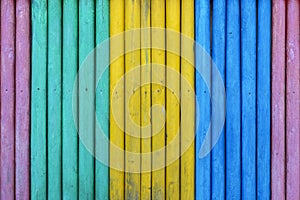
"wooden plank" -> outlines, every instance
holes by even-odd
[[[136,51],[129,53],[126,52],[131,51],[136,48],[140,47],[140,32],[127,32],[125,40],[125,73],[129,73],[130,70],[135,70],[130,73],[134,73],[134,79],[126,78],[125,76],[125,129],[126,133],[125,138],[125,171],[126,169],[125,178],[125,199],[137,199],[141,198],[140,189],[140,161],[139,157],[134,157],[131,153],[140,153],[140,130],[135,128],[135,126],[140,126],[140,116],[141,118],[140,107],[140,71],[141,71],[139,67],[140,63],[140,51]],[[141,0],[125,0],[125,30],[128,31],[138,28],[140,28],[140,14]]]
[[[26,0],[17,0],[16,3],[16,70],[15,74],[16,78],[15,87],[16,87],[16,91],[15,130],[15,146],[16,144],[15,153],[15,199],[30,199],[30,155],[29,151],[30,139],[30,121],[30,74],[30,1]]]
[[[110,142],[115,145],[119,148],[124,150],[124,120],[116,121],[116,120],[113,114],[113,110],[116,109],[121,119],[124,119],[124,103],[116,104],[116,106],[112,108],[112,102],[118,100],[112,98],[113,91],[116,93],[118,98],[121,99],[120,102],[124,102],[124,79],[120,80],[124,74],[124,42],[119,42],[114,39],[110,39],[110,55],[111,59],[110,72],[110,134]],[[110,168],[110,199],[123,199],[125,195],[125,191],[124,186],[125,186],[124,177],[125,164],[124,159],[124,153],[120,153],[114,152],[112,146],[110,146],[110,163],[118,163],[118,169]],[[120,41],[124,41],[124,34],[123,36],[125,22],[124,21],[124,0],[110,0],[110,36],[120,37]],[[112,55],[116,54],[119,49],[121,53],[118,58],[112,63]],[[119,84],[121,85],[121,89],[115,91],[115,87],[119,81],[123,81]]]
[[[256,1],[254,0],[242,0],[241,3],[241,65],[242,73],[241,71],[242,85],[242,198],[252,197],[256,196]]]
[[[150,85],[151,77],[151,49],[144,47],[150,46],[151,41],[150,22],[151,21],[150,14],[151,7],[150,0],[141,0],[141,62],[141,120],[141,151],[142,155],[141,160],[141,199],[151,199],[151,171],[147,170],[151,164],[151,156],[145,156],[146,154],[151,152],[151,115],[150,111],[151,101],[151,89]]]
[[[212,99],[217,99],[221,102],[224,107],[224,110],[218,110],[212,105],[212,141],[218,141],[212,150],[212,161],[211,165],[212,186],[212,199],[225,199],[225,134],[224,129],[218,139],[216,133],[217,122],[215,114],[219,112],[225,113],[225,99],[219,98],[217,94],[218,86],[216,83],[217,75],[212,73]],[[212,58],[214,63],[218,69],[223,81],[225,82],[225,48],[226,31],[226,1],[213,0],[212,17]]]
[[[200,149],[206,134],[210,134],[209,132],[207,133],[211,117],[210,98],[209,92],[211,88],[211,82],[206,83],[209,85],[206,85],[200,74],[196,72],[196,95],[199,102],[195,105],[200,106],[195,110],[200,111],[196,113],[197,121],[200,121],[199,126],[196,132],[196,195],[196,199],[210,199],[211,195],[211,154],[208,154],[205,158],[200,158],[199,155]],[[195,2],[195,39],[198,44],[210,55],[210,1],[208,0],[203,1],[197,0]],[[202,52],[196,52],[196,64],[197,68],[204,68],[201,70],[205,71],[208,76],[211,76],[211,66],[206,63],[203,63],[203,59],[201,58]]]
[[[188,59],[189,58],[194,61],[194,45],[187,40],[194,40],[194,0],[181,0],[181,32],[183,39],[181,39],[181,107],[181,126],[180,147],[181,151],[180,174],[180,199],[187,200],[191,199],[195,199],[195,154],[195,149],[194,142],[195,130],[195,107],[194,78],[194,63],[190,63]]]
[[[79,133],[85,137],[87,141],[94,141],[94,130],[95,120],[94,116],[95,110],[95,93],[94,82],[95,84],[94,75],[94,66],[92,66],[89,74],[85,74],[89,77],[81,77],[79,74]],[[94,36],[95,32],[95,9],[94,1],[80,1],[79,4],[79,64],[81,65],[84,61],[88,55],[93,49],[95,45],[95,40]],[[83,141],[79,141],[79,199],[94,199],[94,158],[92,154],[94,153],[94,144],[87,143],[89,150],[88,150]]]
[[[271,100],[270,95],[271,87],[270,83],[271,59],[271,1],[258,1],[258,6],[257,42],[257,199],[270,199],[270,148],[271,132],[270,128],[271,120],[270,122],[271,108],[270,102]]]
[[[96,91],[96,114],[98,121],[96,121],[96,127],[99,123],[107,138],[109,138],[109,69],[108,66],[101,76],[101,80],[98,84],[96,79],[95,81]],[[96,0],[96,43],[97,45],[109,38],[109,0]],[[95,199],[109,200],[109,170],[107,166],[103,164],[98,160],[96,160],[95,167]],[[109,153],[109,148],[100,145],[104,143],[99,141],[101,140],[96,133],[95,138],[95,149],[96,155],[105,155],[108,159]],[[101,70],[105,67],[103,62],[100,60],[109,60],[109,46],[106,50],[107,54],[104,55],[108,58],[100,58],[96,57],[96,77],[100,76]]]
[[[271,129],[272,131],[271,154],[271,167],[272,165],[271,174],[271,198],[284,199],[285,197],[285,129],[285,45],[286,9],[286,5],[285,1],[281,0],[273,0],[272,3],[272,98],[272,112],[271,110],[272,116]]]
[[[46,126],[46,87],[47,65],[47,46],[48,42],[47,37],[47,0],[42,0],[40,1],[32,1],[31,19],[32,27],[32,48],[31,67],[32,71],[31,84],[31,173],[31,199],[46,199]]]
[[[10,0],[11,1],[1,1],[1,163],[0,161],[1,175],[1,199],[14,199],[15,183],[15,160],[14,156],[15,144],[15,99],[14,100],[15,94],[15,36],[15,5],[14,1]]]
[[[73,114],[78,118],[78,112],[72,113],[72,106],[78,107],[78,102],[76,101],[72,102],[72,97],[73,89],[78,68],[78,4],[76,0],[70,0],[68,1],[64,1],[63,8],[63,56],[62,93],[62,194],[64,199],[78,199],[78,136],[76,128],[74,123]]]
[[[180,150],[180,137],[176,137],[180,132],[180,96],[179,96],[180,86],[180,35],[175,35],[180,32],[180,0],[166,0],[166,26],[167,30],[166,37],[166,85],[167,89],[166,94],[166,145],[168,145],[166,152],[166,199],[180,199],[180,162],[179,158]],[[177,74],[171,75],[173,70]],[[174,52],[170,52],[171,48]],[[172,33],[173,30],[176,33]],[[174,144],[171,146],[168,144]]]
[[[231,199],[241,199],[241,132],[241,109],[240,72],[241,72],[240,65],[240,9],[239,0],[227,2],[226,47],[226,97],[227,95],[226,104],[226,172],[226,198]]]
[[[165,50],[165,30],[164,32],[165,24],[165,1],[155,0],[151,0],[151,27],[155,27],[152,32],[151,41],[153,46],[158,46],[162,45],[163,49],[151,49],[152,61],[152,89],[151,93],[152,97],[152,137],[152,152],[156,152],[165,147],[165,92],[166,94],[165,85]],[[164,199],[166,194],[165,189],[165,151],[160,151],[163,153],[157,154],[152,154],[152,164],[154,171],[152,171],[152,199]],[[159,109],[155,110],[154,108],[157,105]],[[160,165],[162,168],[158,169]],[[159,83],[161,84],[154,84]]]
[[[300,2],[296,0],[287,1],[287,7],[286,42],[286,110],[286,176],[286,199],[300,199],[300,190],[299,192],[300,184],[300,101],[300,64],[299,57],[300,53],[299,50],[300,46],[299,29],[300,13],[299,15],[300,6]]]
[[[62,57],[61,59],[62,48],[61,50],[62,38],[62,19],[61,0],[48,1],[48,41],[52,41],[48,43],[47,77],[47,160],[48,165],[47,168],[47,189],[48,199],[53,199],[61,197],[61,133],[61,64]]]

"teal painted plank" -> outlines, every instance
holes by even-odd
[[[104,65],[108,63],[103,60],[109,60],[109,46],[105,46],[105,53],[100,55],[104,55],[106,57],[96,57],[96,77],[101,77],[98,83],[96,79],[96,116],[97,118],[96,125],[100,126],[106,137],[109,138],[109,67]],[[96,44],[99,44],[109,38],[109,0],[96,0]],[[100,200],[109,200],[109,168],[98,160],[96,160],[95,167],[95,199]],[[97,157],[101,155],[105,157],[102,161],[108,160],[109,154],[109,148],[107,144],[103,139],[99,137],[96,132],[95,139],[95,149]],[[101,73],[104,68],[106,70],[101,74]],[[105,44],[109,44],[106,41]]]
[[[63,92],[62,95],[62,193],[63,199],[70,200],[78,198],[78,136],[75,124],[73,119],[72,106],[78,107],[78,101],[72,102],[72,95],[75,79],[77,74],[78,66],[78,0],[64,0],[63,3],[63,73],[62,88]],[[74,112],[76,118],[78,117],[78,113]]]
[[[242,143],[242,199],[256,198],[256,0],[241,0],[241,63],[242,69],[241,73],[242,83]]]
[[[32,3],[31,17],[32,29],[32,65],[31,70],[32,74],[31,89],[31,199],[46,199],[46,87],[47,65],[47,0],[33,0]]]
[[[270,95],[271,87],[270,81],[271,67],[271,11],[271,0],[258,0],[258,21],[257,28],[258,26],[257,45],[257,112],[257,199],[265,200],[270,199],[270,170],[271,162],[270,157],[271,119],[270,121],[271,115],[271,99]]]
[[[62,19],[61,0],[52,0],[48,2],[48,41],[50,41],[48,44],[48,55],[47,78],[47,129],[47,140],[48,144],[47,146],[48,150],[47,155],[48,160],[47,161],[48,165],[47,178],[48,184],[47,186],[48,190],[47,192],[49,200],[53,199],[53,200],[61,197],[61,64],[62,57],[61,59],[62,25]]]
[[[211,174],[212,180],[212,199],[225,199],[225,135],[224,128],[219,138],[216,133],[216,129],[218,125],[218,122],[216,113],[222,112],[223,113],[225,112],[225,99],[221,98],[217,94],[218,89],[217,80],[217,75],[212,72],[212,99],[218,99],[222,104],[224,108],[223,110],[220,110],[214,106],[212,106],[212,141],[218,141],[212,150],[212,170]],[[226,1],[213,0],[212,33],[212,58],[214,63],[218,69],[224,83],[225,83],[225,49],[226,11]]]
[[[94,156],[91,154],[94,153],[94,141],[95,119],[94,115],[95,111],[95,91],[94,87],[95,81],[94,66],[90,66],[93,68],[87,76],[89,77],[84,77],[79,75],[79,134],[85,138],[85,141],[91,141],[84,144],[82,140],[79,141],[79,199],[94,199]],[[94,49],[95,43],[95,37],[94,39],[95,31],[95,15],[94,11],[95,6],[94,1],[81,0],[79,3],[79,61],[80,67],[90,52]],[[89,144],[88,149],[86,148],[85,144]]]

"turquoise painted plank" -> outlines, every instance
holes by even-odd
[[[200,149],[208,129],[211,117],[210,96],[209,92],[211,88],[211,84],[209,81],[207,86],[200,74],[196,72],[196,93],[198,104],[197,102],[196,115],[196,122],[200,121],[199,122],[199,126],[196,131],[196,185],[196,199],[211,199],[211,154],[206,155],[204,158],[200,158],[199,155]],[[195,0],[195,38],[197,43],[210,55],[210,0]],[[206,63],[203,66],[202,60],[203,60],[199,54],[201,52],[196,52],[196,68],[201,68],[202,67],[206,74],[211,75],[211,66]]]
[[[73,117],[72,109],[72,105],[78,108],[78,101],[72,101],[72,97],[73,89],[78,68],[78,4],[77,0],[64,0],[63,3],[63,56],[62,93],[62,193],[63,199],[70,200],[78,198],[78,136],[76,128]],[[78,112],[74,112],[75,117],[78,118]],[[78,88],[78,85],[74,86]]]
[[[239,0],[233,0],[227,2],[227,8],[226,41],[226,97],[227,95],[226,104],[226,199],[241,199],[241,87],[240,83],[241,79],[240,74],[241,70],[240,63],[240,7]]]
[[[107,53],[101,54],[106,57],[96,57],[96,77],[100,77],[100,79],[96,80],[96,120],[96,126],[100,126],[106,137],[109,138],[109,67],[104,65],[108,62],[104,62],[104,60],[109,60],[109,46],[104,45],[105,49],[102,49]],[[109,0],[96,0],[96,44],[98,45],[105,41],[109,38]],[[96,160],[95,167],[95,199],[102,200],[109,200],[109,168],[98,160]],[[109,147],[96,133],[95,138],[95,149],[97,157],[101,155],[101,159],[103,155],[104,156],[102,161],[108,161],[109,155]],[[101,73],[104,68],[106,70],[101,74]],[[105,44],[109,44],[106,41]]]
[[[94,115],[95,111],[95,91],[94,86],[95,82],[94,77],[94,66],[91,66],[92,69],[89,74],[87,74],[88,77],[79,76],[79,134],[83,137],[87,139],[86,141],[90,141],[91,143],[88,142],[88,150],[82,140],[79,141],[79,199],[94,199],[94,185],[94,156],[91,154],[94,154],[94,137],[95,119]],[[84,66],[80,66],[84,61],[90,52],[94,49],[95,43],[95,37],[94,39],[95,31],[95,6],[94,1],[81,0],[79,3],[79,60],[80,68]]]
[[[270,157],[270,150],[271,130],[270,126],[271,122],[270,118],[271,112],[270,108],[271,106],[271,98],[270,96],[271,86],[270,82],[271,64],[271,0],[259,0],[257,5],[258,9],[257,40],[257,199],[265,200],[270,199],[270,168],[271,164]]]
[[[50,41],[48,44],[47,76],[47,159],[48,168],[47,175],[47,186],[48,190],[47,191],[48,199],[54,199],[61,198],[61,129],[61,71],[62,51],[61,47],[62,41],[62,6],[60,0],[52,0],[48,2],[48,41]]]
[[[31,199],[46,199],[46,125],[46,87],[47,65],[47,0],[33,0],[31,5],[32,41],[31,75],[32,73],[31,82]]]
[[[218,99],[218,101],[221,101],[224,106],[224,110],[214,110],[219,108],[213,106],[212,109],[212,141],[218,140],[218,141],[212,150],[212,170],[211,174],[212,180],[212,199],[225,199],[225,134],[224,129],[219,138],[215,130],[217,126],[217,120],[214,119],[217,117],[214,113],[225,112],[225,99],[218,97],[217,93],[218,87],[216,74],[212,74],[212,99]],[[225,49],[226,11],[226,1],[213,0],[213,4],[212,13],[213,11],[212,20],[212,58],[214,63],[218,69],[221,76],[225,84]]]
[[[242,0],[241,3],[241,63],[242,69],[241,73],[242,79],[242,139],[242,199],[256,198],[256,0]]]

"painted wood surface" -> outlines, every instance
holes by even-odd
[[[286,178],[285,173],[285,127],[285,61],[285,43],[286,37],[285,33],[286,21],[286,1],[278,0],[274,0],[272,6],[272,102],[271,109],[272,117],[271,128],[272,132],[271,153],[271,167],[272,165],[271,174],[271,199],[285,199],[285,182]]]
[[[257,180],[257,199],[270,199],[270,180],[271,182],[270,173],[271,166],[270,153],[271,131],[270,127],[271,123],[271,82],[270,78],[271,74],[271,1],[257,1],[257,46],[257,117],[256,121],[257,125]]]
[[[208,129],[211,117],[210,96],[209,92],[211,91],[211,79],[206,85],[199,72],[197,72],[195,84],[197,100],[196,117],[196,122],[200,121],[196,133],[196,181],[195,185],[196,189],[196,199],[211,199],[211,154],[206,155],[204,158],[200,158],[199,155],[200,149],[206,134],[210,134]],[[203,51],[206,51],[209,56],[210,54],[210,1],[208,0],[203,1],[197,0],[195,2],[195,39],[198,44],[202,46]],[[201,68],[211,77],[211,68],[210,64],[204,63],[201,57],[202,52],[196,52],[196,64],[197,68]]]
[[[180,85],[181,102],[180,115],[181,121],[180,130],[181,128],[180,145],[180,153],[181,157],[180,162],[180,199],[184,200],[195,199],[195,145],[194,141],[195,131],[195,102],[194,83],[195,77],[194,63],[189,63],[189,61],[194,61],[194,49],[193,42],[188,41],[194,39],[194,0],[181,0],[181,32],[182,36],[181,41],[181,87]],[[189,40],[185,39],[188,38]]]
[[[180,199],[180,163],[179,159],[180,149],[180,137],[176,137],[180,132],[180,100],[178,95],[180,91],[180,36],[176,34],[180,32],[180,0],[166,0],[166,26],[167,30],[166,37],[166,85],[167,89],[166,94],[166,145],[168,145],[166,152],[166,199]],[[175,73],[175,75],[172,75],[172,69]],[[174,52],[169,52],[172,48]],[[172,147],[168,144],[173,143]],[[172,32],[170,31],[175,31],[175,34]]]
[[[241,73],[242,107],[242,119],[241,123],[242,129],[242,164],[242,198],[256,197],[256,1],[252,0],[248,1],[241,0],[241,69]]]
[[[62,51],[61,47],[62,43],[62,6],[60,0],[54,0],[48,2],[48,41],[50,41],[48,45],[47,72],[47,165],[47,195],[48,199],[55,199],[61,197],[61,157],[61,153],[62,149],[61,144],[62,133],[61,128],[61,87],[61,75]]]
[[[26,200],[30,198],[30,152],[29,154],[30,137],[29,133],[30,129],[30,63],[30,0],[17,0],[16,3],[16,57],[15,78],[16,80],[15,85],[16,89],[15,104],[15,175],[15,199],[22,199]]]
[[[226,198],[231,199],[240,199],[241,197],[241,126],[241,79],[240,72],[241,74],[240,51],[240,40],[241,36],[240,27],[240,5],[238,0],[236,0],[227,2],[226,36],[226,97],[227,95],[226,104],[226,175]]]
[[[16,52],[15,43],[15,2],[11,0],[9,1],[1,1],[1,147],[1,154],[0,158],[1,174],[0,178],[1,192],[1,199],[14,199],[15,181],[15,158],[14,160],[15,152],[15,100],[15,57]]]
[[[140,59],[141,54],[139,50],[131,52],[133,49],[140,48],[140,32],[133,32],[134,29],[140,28],[141,18],[141,0],[125,0],[125,31],[129,31],[125,36],[125,75],[130,73],[134,73],[134,79],[130,79],[129,76],[125,77],[125,133],[126,131],[125,140],[125,199],[137,199],[141,198],[141,179],[140,173],[141,165],[139,156],[135,156],[131,153],[141,153],[140,134],[140,129],[134,127],[140,126],[141,114],[140,110],[141,102],[140,86],[141,82],[141,75],[140,77],[141,70],[140,65],[141,57]]]
[[[31,142],[30,140],[31,148],[31,195],[31,199],[46,199],[47,183],[47,174],[46,167],[47,169],[46,154],[46,137],[47,139],[46,130],[46,94],[47,86],[46,88],[47,66],[47,47],[48,43],[47,36],[47,0],[31,1],[32,42],[31,61],[31,76],[32,74],[31,83]]]
[[[64,199],[77,199],[78,197],[78,136],[75,124],[74,125],[73,113],[75,118],[78,118],[78,111],[72,112],[72,106],[78,107],[78,101],[73,102],[72,97],[73,89],[78,68],[78,4],[76,0],[63,1],[63,21],[62,60],[62,132],[62,195]],[[74,86],[78,88],[78,85]]]
[[[150,108],[151,104],[151,83],[150,85],[151,77],[151,62],[152,58],[151,53],[151,49],[145,48],[151,44],[151,33],[150,29],[146,29],[151,26],[151,18],[150,14],[151,8],[151,0],[141,0],[141,54],[141,101],[141,117],[140,121],[141,127],[141,173],[141,199],[151,199],[151,166],[149,171],[148,169],[151,164],[151,156],[142,156],[151,152],[151,112]]]
[[[100,125],[105,134],[106,137],[109,138],[109,66],[104,66],[104,60],[109,60],[109,53],[105,54],[106,58],[102,58],[96,57],[96,77],[100,76],[101,69],[106,68],[101,77],[101,81],[97,82],[99,80],[95,80],[96,92],[96,125],[94,126]],[[105,41],[109,38],[109,0],[96,0],[96,31],[96,45],[98,45]],[[99,161],[100,160],[95,160],[95,199],[102,200],[109,200],[109,170],[107,166]],[[104,155],[107,159],[109,155],[109,150],[108,146],[100,145],[105,143],[95,134],[95,147],[96,159],[98,156],[96,155]],[[109,52],[109,47],[107,46],[105,50],[107,52]]]
[[[152,114],[151,112],[152,120],[152,152],[157,151],[165,146],[165,123],[165,95],[166,92],[165,87],[166,81],[165,73],[166,75],[165,66],[165,31],[160,32],[153,30],[151,37],[152,46],[162,46],[163,49],[157,49],[153,48],[151,49],[152,61],[152,83],[151,87]],[[165,27],[165,2],[158,0],[151,0],[151,27],[155,27],[156,29],[163,30]],[[165,190],[165,167],[157,170],[152,171],[152,199],[161,199],[165,198],[166,191]],[[155,169],[157,166],[165,166],[165,151],[161,151],[161,154],[152,154],[152,165]],[[160,106],[157,110],[154,109],[155,106]],[[159,65],[162,67],[154,67]],[[163,126],[161,127],[162,122]],[[154,84],[159,83],[161,84]]]
[[[217,126],[217,122],[216,118],[215,113],[220,112],[224,113],[225,111],[225,100],[218,97],[217,93],[218,87],[216,84],[216,77],[217,75],[213,73],[212,76],[212,90],[211,99],[217,99],[221,102],[224,107],[224,110],[218,111],[212,106],[212,141],[218,140],[217,144],[213,147],[211,157],[212,155],[211,172],[211,182],[212,186],[211,190],[212,194],[212,199],[225,199],[225,126],[219,138],[217,138],[215,130]],[[224,83],[225,85],[225,61],[226,49],[225,45],[226,35],[226,1],[213,1],[212,14],[212,60],[218,69]]]
[[[299,25],[300,17],[300,2],[296,0],[289,0],[286,5],[287,9],[286,34],[286,99],[286,165],[286,199],[300,199],[300,190],[299,192],[300,184],[300,59],[299,61],[300,53],[299,49],[300,47],[299,31],[300,23]]]
[[[94,141],[95,114],[95,82],[94,78],[95,68],[93,64],[92,68],[87,75],[89,77],[81,77],[79,74],[79,87],[78,91],[79,97],[79,134],[85,137],[89,141]],[[79,69],[90,52],[94,49],[95,45],[95,5],[94,1],[80,1],[79,4]],[[94,163],[94,156],[92,155],[94,152],[94,144],[87,143],[89,144],[89,151],[80,139],[79,144],[79,199],[94,199],[95,194]]]
[[[114,107],[112,107],[112,102],[121,99],[120,102],[124,102],[124,86],[125,82],[124,79],[121,79],[124,74],[125,67],[124,62],[124,36],[123,34],[125,26],[124,0],[110,0],[110,37],[114,36],[120,38],[120,42],[114,39],[110,40],[110,55],[111,59],[110,72],[110,142],[120,149],[124,149],[124,120],[116,121],[115,117],[113,114],[113,109],[116,109],[121,119],[124,119],[124,104],[122,103],[118,104]],[[110,163],[118,163],[118,169],[110,168],[110,199],[123,199],[125,194],[125,177],[124,173],[125,167],[124,153],[115,152],[111,145],[110,150]],[[118,50],[120,50],[120,56],[113,63],[112,61],[113,55],[118,53]],[[116,97],[119,99],[112,99],[113,93],[117,93]],[[120,81],[121,88],[115,88],[119,81]]]

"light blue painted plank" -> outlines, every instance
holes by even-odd
[[[271,49],[271,0],[258,0],[258,22],[257,26],[258,30],[257,41],[257,198],[263,200],[270,199],[270,164],[271,166],[270,157],[270,140],[271,134],[270,123],[270,106],[271,102],[270,93],[271,88],[270,85],[270,77]]]
[[[241,59],[242,73],[241,71],[242,79],[242,199],[251,199],[256,197],[256,0],[242,0],[241,3]]]
[[[232,0],[227,2],[227,14],[226,37],[226,97],[227,95],[226,104],[226,199],[241,199],[241,128],[241,95],[240,74],[241,70],[240,61],[240,7],[239,0]]]

